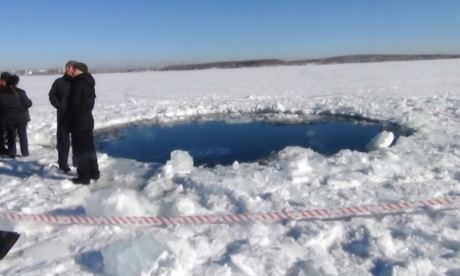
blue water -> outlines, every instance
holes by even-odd
[[[170,153],[174,150],[180,150],[187,151],[193,157],[195,166],[203,165],[212,166],[217,164],[228,165],[235,161],[244,162],[252,162],[264,159],[288,146],[299,146],[312,149],[317,152],[326,155],[331,155],[343,149],[365,151],[365,146],[372,138],[383,130],[381,125],[374,123],[368,123],[362,124],[354,122],[329,122],[309,124],[291,124],[277,125],[261,122],[230,124],[223,122],[194,122],[170,126],[144,125],[130,126],[111,131],[117,135],[104,134],[99,136],[97,143],[98,150],[114,157],[129,158],[144,162],[164,163],[170,159]],[[102,139],[101,136],[113,137],[109,139]],[[396,138],[399,133],[395,133]]]

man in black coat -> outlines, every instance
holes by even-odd
[[[8,154],[8,151],[5,146],[5,128],[4,128],[1,116],[0,117],[0,155],[4,155]],[[7,80],[11,77],[11,74],[8,72],[2,72],[0,78],[0,91],[4,89],[5,88],[7,84],[6,85]],[[0,113],[1,115],[1,111],[0,109]]]
[[[70,131],[65,119],[65,110],[67,106],[68,96],[70,89],[73,71],[73,65],[77,62],[75,61],[71,60],[66,63],[64,76],[57,79],[53,83],[49,93],[49,100],[52,105],[56,108],[57,112],[57,130],[56,134],[57,142],[56,148],[58,152],[58,160],[59,168],[65,172],[69,172],[70,170],[68,163],[68,159],[70,146]]]
[[[89,185],[91,179],[97,180],[100,176],[94,142],[93,132],[94,126],[94,119],[92,113],[94,107],[96,95],[95,92],[95,81],[91,74],[89,74],[87,65],[83,63],[78,62],[73,65],[73,77],[71,84],[65,116],[71,132],[72,146],[74,158],[74,164],[77,168],[78,177],[71,180],[76,184],[80,184]]]
[[[30,120],[30,117],[28,109],[32,106],[32,101],[27,96],[26,92],[23,90],[18,88],[17,85],[19,82],[19,76],[13,75],[7,80],[7,87],[2,89],[0,93],[0,107],[3,124],[7,132],[8,148],[8,155],[12,158],[16,158],[16,136],[19,136],[19,140],[21,149],[22,156],[29,156],[27,133],[27,124]]]

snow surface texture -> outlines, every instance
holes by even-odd
[[[88,186],[73,185],[67,178],[75,176],[75,169],[67,176],[56,171],[57,153],[55,149],[56,114],[48,101],[47,93],[56,76],[23,76],[20,83],[34,103],[28,128],[31,156],[13,160],[2,158],[0,164],[0,211],[26,214],[156,216],[212,215],[304,210],[309,208],[353,206],[428,199],[460,194],[460,110],[460,60],[423,61],[191,71],[106,74],[96,75],[97,103],[94,111],[97,129],[145,120],[163,123],[214,114],[228,115],[229,120],[241,113],[258,113],[294,121],[300,115],[328,112],[335,114],[356,115],[398,123],[416,130],[415,135],[399,138],[394,146],[387,147],[393,138],[391,133],[382,133],[368,146],[373,150],[367,153],[344,150],[327,158],[306,148],[287,147],[266,165],[236,162],[231,166],[195,167],[187,152],[175,152],[167,164],[149,164],[98,154],[102,178]],[[460,275],[460,211],[456,209],[440,211],[428,209],[409,214],[377,215],[344,219],[186,225],[153,227],[115,226],[52,225],[43,223],[0,220],[0,229],[22,233],[12,250],[0,263],[0,275],[456,275]]]

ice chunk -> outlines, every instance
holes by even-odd
[[[243,255],[239,254],[235,254],[230,257],[232,264],[236,266],[244,275],[253,276],[254,276],[258,275],[249,265],[246,261],[247,261],[247,258]]]
[[[386,148],[390,146],[394,139],[394,134],[391,132],[385,131],[383,131],[377,135],[366,145],[366,149],[369,151],[376,150],[382,148]]]
[[[110,189],[105,189],[96,192],[90,195],[86,200],[83,206],[85,210],[88,215],[97,216],[111,216],[115,215],[128,216],[144,216],[146,213],[145,209],[142,205],[146,203],[141,203],[136,195],[136,191],[127,189],[118,189],[114,190]]]
[[[158,243],[154,237],[147,235],[141,235],[143,236],[134,237],[111,244],[101,250],[104,261],[104,268],[105,272],[111,275],[141,275],[141,272],[147,270],[157,262],[161,258],[162,254],[167,254],[167,253],[163,246],[159,243]]]
[[[312,169],[310,165],[309,159],[312,155],[312,150],[299,147],[289,146],[282,150],[278,154],[278,158],[282,161],[280,164],[283,170],[288,174],[288,178],[295,183],[299,183],[308,182],[310,173]]]
[[[171,159],[167,162],[163,168],[163,172],[167,177],[171,177],[176,174],[185,174],[190,173],[190,172],[193,168],[193,159],[189,153],[185,151],[178,150],[174,150],[176,151],[171,152]]]
[[[289,237],[290,238],[285,238],[282,242],[281,246],[283,254],[287,256],[289,260],[295,260],[301,257],[304,252],[304,248],[297,243],[293,239]]]
[[[68,246],[61,241],[57,240],[51,240],[49,241],[45,241],[39,242],[30,247],[25,249],[22,256],[27,258],[28,257],[33,258],[36,263],[47,261],[47,262],[51,262],[55,260],[67,257],[70,253]]]
[[[419,129],[426,126],[428,124],[428,120],[426,116],[421,114],[420,115],[416,115],[411,118],[409,118],[407,122],[403,125],[406,127],[410,129]]]
[[[177,216],[181,216],[194,215],[196,212],[196,203],[190,198],[178,198],[174,203],[175,204],[172,206],[170,211],[170,215]]]

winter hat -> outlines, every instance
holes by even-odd
[[[8,86],[16,86],[19,82],[20,78],[17,75],[13,75],[9,77],[7,81],[6,81]]]
[[[78,62],[74,60],[70,60],[66,63],[65,67],[71,66],[72,67]]]
[[[74,69],[77,69],[83,72],[83,73],[87,73],[88,72],[88,68],[86,64],[80,62],[76,62],[73,66]]]
[[[11,74],[10,73],[5,71],[6,72],[2,72],[1,75],[0,79],[5,81],[9,81],[8,80],[11,76]]]

